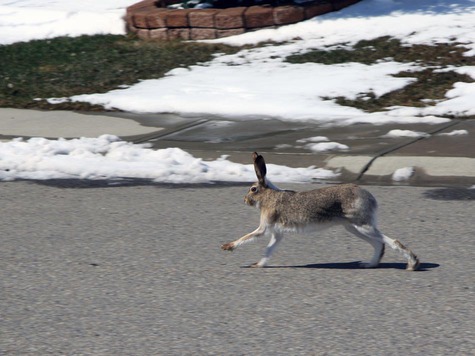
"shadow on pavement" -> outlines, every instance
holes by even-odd
[[[361,267],[360,262],[362,261],[356,261],[354,262],[328,263],[311,264],[303,265],[276,266],[267,266],[264,268],[295,268],[318,269],[366,269]],[[376,269],[399,269],[406,270],[406,263],[380,263]],[[426,271],[430,269],[439,267],[441,265],[434,263],[421,263],[419,269],[416,271]]]
[[[100,179],[96,180],[82,179],[61,179],[39,180],[31,180],[32,183],[49,187],[68,189],[83,189],[106,188],[152,186],[163,187],[172,189],[177,188],[211,188],[241,186],[249,186],[252,182],[223,182],[199,183],[189,183],[185,184],[167,183],[155,182],[149,179],[129,178],[125,178],[121,179]]]
[[[423,193],[426,198],[437,200],[475,200],[475,189],[459,188],[441,188],[429,190]]]

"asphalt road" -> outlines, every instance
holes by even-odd
[[[380,269],[360,270],[351,262],[371,258],[371,247],[340,229],[326,231],[322,236],[288,235],[271,261],[271,268],[259,269],[243,268],[259,259],[267,240],[256,241],[232,253],[221,251],[220,246],[254,229],[258,222],[257,211],[242,204],[245,186],[199,186],[183,187],[131,184],[109,186],[68,181],[58,185],[27,182],[0,183],[0,314],[0,355],[179,355],[213,354],[226,355],[417,355],[473,355],[475,348],[475,310],[474,193],[468,190],[401,187],[367,187],[380,200],[380,229],[388,235],[399,239],[421,257],[423,272],[406,272],[403,259],[388,249]],[[297,185],[296,189],[316,188],[310,185]]]

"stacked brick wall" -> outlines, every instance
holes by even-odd
[[[170,9],[160,6],[164,1],[150,0],[143,0],[127,8],[126,20],[128,30],[135,33],[142,39],[171,40],[177,39],[192,40],[212,39],[241,34],[245,32],[263,28],[270,28],[298,22],[333,11],[337,11],[361,0],[330,0],[318,2],[305,6],[264,6],[236,7],[224,9]]]

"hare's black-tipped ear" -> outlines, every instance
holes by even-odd
[[[256,152],[254,152],[252,156],[253,157],[254,165],[255,170],[258,181],[262,186],[266,186],[266,182],[265,177],[267,172],[264,158]]]

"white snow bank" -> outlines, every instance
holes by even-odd
[[[143,145],[139,145],[121,141],[118,137],[110,135],[104,135],[97,138],[64,139],[50,140],[43,138],[32,138],[28,140],[16,139],[6,142],[0,142],[0,180],[29,179],[39,180],[72,178],[87,179],[144,178],[158,182],[171,183],[201,183],[217,181],[226,181],[235,182],[252,181],[256,180],[253,165],[244,165],[231,162],[224,157],[214,161],[203,161],[178,148],[171,148],[156,150],[150,149]],[[283,166],[268,164],[268,175],[271,180],[277,182],[309,182],[316,179],[327,179],[334,178],[338,175],[329,170],[314,167],[302,168],[291,168]]]
[[[242,58],[238,54],[220,57],[205,65],[193,66],[189,69],[174,69],[165,78],[154,80],[145,80],[126,89],[119,89],[101,94],[89,94],[73,96],[71,101],[80,101],[103,106],[108,109],[113,108],[133,112],[169,112],[185,114],[205,113],[228,117],[264,116],[279,117],[288,120],[312,120],[331,122],[350,118],[355,122],[365,121],[398,122],[398,117],[391,117],[386,113],[380,114],[379,118],[354,108],[342,106],[324,98],[342,96],[355,100],[360,92],[373,92],[377,97],[401,88],[414,81],[414,78],[391,76],[399,72],[416,70],[413,65],[393,62],[378,63],[371,65],[356,63],[329,65],[316,63],[294,64],[287,63],[281,58],[269,62],[265,59],[258,59],[251,55],[248,62],[240,63]]]
[[[454,130],[450,132],[446,133],[439,133],[438,136],[457,136],[466,135],[468,134],[468,130],[462,129],[460,130]]]
[[[297,140],[296,142],[300,143],[315,142],[326,142],[330,140],[326,137],[324,136],[315,136],[313,137],[305,138]]]
[[[392,178],[392,180],[400,182],[400,181],[404,181],[409,179],[414,173],[414,168],[412,167],[406,167],[398,169],[393,173]]]
[[[123,19],[126,7],[137,2],[137,0],[84,0],[80,1],[66,0],[51,0],[47,1],[31,0],[0,0],[0,44],[9,44],[36,39],[43,39],[61,36],[74,36],[100,34],[125,34],[125,23]]]
[[[474,0],[423,0],[411,1],[389,0],[365,0],[339,11],[316,17],[310,20],[279,28],[247,33],[239,36],[219,39],[213,41],[234,45],[256,44],[260,42],[275,41],[279,42],[292,41],[299,38],[308,43],[308,47],[321,48],[338,45],[352,45],[361,40],[368,40],[384,36],[390,36],[399,39],[407,44],[461,43],[470,50],[469,55],[475,55],[475,23],[474,19],[475,5]]]
[[[416,131],[409,130],[393,129],[395,130],[391,130],[386,134],[381,137],[393,138],[406,137],[414,138],[423,137],[427,137],[431,136],[428,133]]]
[[[312,143],[305,145],[305,148],[309,149],[314,152],[318,152],[339,151],[345,151],[349,150],[349,146],[336,142],[322,142],[318,143]]]
[[[466,116],[471,116],[475,115],[475,107],[473,104],[475,101],[475,83],[456,82],[454,85],[453,89],[449,90],[445,95],[448,99],[438,103],[434,106],[430,106],[421,110],[421,113],[425,115],[443,115]]]

